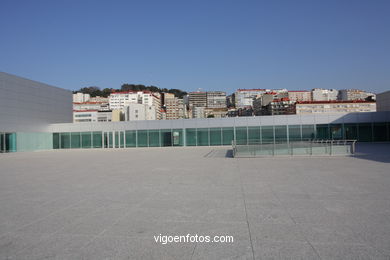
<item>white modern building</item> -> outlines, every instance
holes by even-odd
[[[381,112],[292,115],[264,116],[224,118],[186,119],[170,120],[139,120],[120,122],[104,122],[72,123],[72,93],[69,91],[4,73],[0,73],[0,152],[6,152],[60,149],[92,149],[176,146],[210,146],[231,145],[233,140],[241,144],[245,144],[252,140],[260,140],[268,143],[281,141],[316,139],[355,139],[359,141],[390,141],[390,111]]]
[[[79,103],[84,102],[85,102],[89,101],[91,97],[90,98],[90,94],[86,93],[85,94],[80,92],[78,93],[73,94],[73,102]]]

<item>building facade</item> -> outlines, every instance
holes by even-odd
[[[253,140],[261,142],[274,142],[296,140],[319,139],[355,139],[362,142],[379,141],[390,141],[390,112],[343,113],[325,114],[291,115],[279,115],[263,117],[242,117],[166,120],[139,120],[120,122],[104,122],[72,123],[72,92],[40,83],[31,81],[7,74],[0,73],[0,85],[2,93],[0,105],[2,109],[0,113],[0,152],[11,152],[60,149],[98,148],[96,149],[177,146],[212,146],[231,145],[233,140],[238,144],[245,144]],[[23,101],[30,110],[18,108]],[[44,101],[52,98],[56,100],[48,106]],[[30,95],[35,95],[36,99],[32,99]]]
[[[47,149],[51,149],[52,145],[51,133],[46,131],[49,124],[54,123],[66,122],[70,123],[73,121],[72,112],[72,92],[68,90],[63,89],[9,74],[0,71],[0,152],[25,151]]]
[[[132,104],[141,104],[146,105],[150,107],[154,107],[153,109],[149,109],[155,111],[155,116],[153,117],[157,120],[161,120],[161,94],[156,92],[144,91],[129,91],[127,92],[115,92],[110,94],[109,99],[109,105],[110,109],[123,110],[125,114],[126,107]]]
[[[338,98],[338,90],[334,89],[324,89],[316,88],[311,91],[312,95],[312,101],[328,101],[337,100]]]
[[[227,108],[226,97],[226,92],[220,91],[209,91],[211,92],[207,92],[207,108],[217,108],[215,109],[223,108]]]
[[[238,89],[235,93],[235,102],[236,108],[244,108],[251,107],[253,104],[253,100],[259,96],[270,90],[264,89]]]
[[[381,93],[376,96],[377,107],[377,111],[390,111],[390,91],[386,91],[386,92]]]
[[[288,91],[288,96],[289,100],[296,102],[299,101],[312,101],[312,98],[311,91],[307,91],[303,90],[305,91]]]
[[[74,93],[73,96],[73,102],[78,103],[86,102],[90,100],[90,94],[86,93],[85,94],[80,92],[78,93]]]
[[[205,92],[191,92],[188,94],[188,98],[189,106],[192,107],[207,107],[207,93]]]
[[[305,114],[326,113],[342,113],[365,112],[376,112],[376,102],[368,101],[357,101],[321,101],[301,102],[297,102],[295,106],[296,114]]]
[[[341,100],[345,101],[356,100],[365,100],[368,98],[372,98],[370,99],[375,100],[375,94],[361,90],[355,89],[342,89],[344,90],[339,90],[338,99]]]

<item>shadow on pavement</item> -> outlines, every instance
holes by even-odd
[[[356,151],[354,156],[352,156],[359,159],[370,160],[385,163],[390,163],[390,143],[357,143],[356,146]]]

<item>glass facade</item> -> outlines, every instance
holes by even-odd
[[[362,142],[379,141],[390,141],[389,130],[390,123],[382,123],[338,124],[302,125],[276,126],[223,127],[203,128],[171,129],[134,130],[111,132],[103,132],[61,133],[53,133],[53,148],[56,149],[60,148],[64,149],[69,148],[102,148],[102,136],[104,136],[104,148],[141,147],[158,147],[181,146],[210,146],[231,145],[233,140],[236,140],[237,144],[258,143],[282,143],[288,141],[295,141],[313,139],[332,139],[336,140],[340,139],[357,140]]]
[[[10,152],[16,152],[17,148],[16,143],[17,136],[16,138],[16,133],[0,133],[0,151],[1,153]]]
[[[74,132],[50,133],[0,133],[0,152],[26,151],[44,149],[114,148],[147,147],[192,146],[210,146],[231,145],[233,140],[238,144],[258,143],[263,144],[280,144],[284,142],[314,139],[331,139],[336,140],[340,139],[355,140],[362,142],[383,142],[390,141],[390,122],[378,122],[376,123],[359,123],[303,125],[256,126],[222,127],[202,128],[168,129],[137,130],[115,131]]]

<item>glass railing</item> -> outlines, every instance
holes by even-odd
[[[312,140],[294,141],[280,140],[273,142],[267,142],[255,140],[248,141],[245,145],[241,143],[237,144],[236,140],[232,140],[233,157],[256,157],[279,156],[318,156],[351,155],[355,153],[355,146],[356,140]]]

